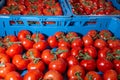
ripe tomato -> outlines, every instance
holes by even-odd
[[[90,35],[94,40],[98,38],[97,34],[98,36],[98,32],[95,30],[91,30],[89,31],[88,31],[87,35]]]
[[[65,36],[64,32],[59,31],[55,33],[54,36],[56,36],[57,39],[61,39],[61,38],[65,37]]]
[[[54,36],[49,36],[47,40],[50,47],[53,48],[57,47],[58,46],[58,42],[56,37]]]
[[[97,60],[97,67],[99,71],[104,72],[108,70],[113,69],[113,65],[111,61],[110,61],[106,59],[100,58],[98,59]]]
[[[81,67],[82,65],[86,71],[95,71],[97,66],[96,63],[97,62],[93,59],[84,59],[86,60],[82,60],[80,63]]]
[[[11,58],[15,55],[17,54],[21,54],[23,52],[23,48],[22,45],[18,44],[13,44],[6,50],[6,54]]]
[[[7,35],[9,36],[5,36],[3,42],[7,43],[8,42],[14,42],[18,41],[18,38],[16,36],[12,35]]]
[[[84,79],[85,75],[85,71],[83,67],[79,65],[74,65],[70,67],[67,72],[68,79],[75,80],[79,80]]]
[[[15,66],[13,64],[9,63],[4,63],[6,64],[1,64],[0,69],[0,77],[5,78],[5,77],[7,74],[8,73],[12,71],[15,71]]]
[[[77,60],[78,59],[73,56],[69,56],[68,58],[67,56],[67,60],[66,58],[68,65],[68,67],[70,67],[74,65],[79,65],[79,61]]]
[[[96,39],[94,42],[94,46],[99,49],[102,49],[103,47],[107,47],[107,42],[102,39]]]
[[[0,63],[9,63],[10,62],[10,58],[7,54],[1,53],[0,54]]]
[[[32,70],[37,69],[41,71],[42,72],[46,71],[45,70],[45,66],[44,62],[39,59],[36,59],[32,61],[27,65],[27,70]]]
[[[24,55],[18,54],[16,55],[14,55],[12,59],[12,63],[16,66],[18,70],[22,70],[26,69],[29,62],[30,62],[29,59],[27,59]]]
[[[24,75],[23,80],[41,80],[43,77],[43,73],[36,69],[34,70],[28,70],[26,74]]]
[[[84,53],[86,53],[90,56],[95,59],[96,57],[97,59],[97,51],[95,47],[93,46],[87,46],[85,47],[84,48]]]
[[[45,36],[43,34],[39,33],[33,33],[31,38],[36,42],[40,42],[38,41],[43,40],[45,39]]]
[[[5,46],[4,48],[2,44],[0,47],[0,53],[5,53],[6,49]],[[1,44],[1,43],[0,42],[0,44]]]
[[[81,38],[76,38],[72,40],[71,45],[72,49],[74,47],[83,47],[83,42]]]
[[[10,13],[7,9],[9,7],[4,7],[0,10],[0,14],[7,15],[11,14]]]
[[[40,40],[40,41],[33,44],[33,48],[37,49],[37,50],[41,51],[45,50],[48,46],[48,45],[47,41],[44,40]]]
[[[106,71],[105,72],[103,75],[103,79],[106,80],[118,80],[116,71],[111,69]]]
[[[70,48],[71,46],[70,42],[68,41],[63,40],[59,40],[58,45],[58,47],[66,47]]]
[[[55,58],[53,53],[52,53],[50,49],[47,49],[43,51],[41,55],[42,61],[48,65],[53,59],[54,61],[54,57]]]
[[[59,58],[55,60],[54,60],[51,62],[50,62],[49,66],[49,70],[55,70],[61,73],[64,73],[66,71],[67,67],[67,63],[64,59],[60,58]]]
[[[119,45],[120,41],[119,39],[111,39],[107,41],[109,47],[112,49],[119,47],[120,47],[120,43]]]
[[[115,59],[114,61],[113,59],[113,65],[115,70],[119,75],[120,73],[120,60]]]
[[[112,37],[112,33],[108,30],[101,30],[99,33],[99,38],[104,40],[108,40],[109,39]]]
[[[46,72],[43,78],[43,80],[52,80],[50,79],[55,80],[64,80],[63,76],[57,71],[55,70],[50,70]]]
[[[88,35],[84,35],[82,38],[84,46],[89,46],[93,45],[93,41],[92,37]]]
[[[33,48],[29,49],[26,53],[27,58],[31,60],[31,61],[35,59],[36,58],[40,59],[41,57],[41,53],[36,49]]]
[[[19,73],[15,71],[10,71],[12,72],[7,73],[7,75],[6,75],[4,80],[23,80]]]
[[[102,80],[102,78],[97,72],[93,71],[88,71],[90,72],[87,72],[85,77],[84,80]]]
[[[26,30],[21,30],[18,32],[18,36],[17,34],[19,41],[20,39],[20,41],[29,36],[31,36],[31,35],[30,31]]]
[[[69,32],[66,34],[66,38],[69,40],[72,40],[73,38],[78,37],[78,34],[75,32]]]

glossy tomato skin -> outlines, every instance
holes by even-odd
[[[56,80],[64,80],[63,76],[57,71],[55,70],[50,70],[46,72],[43,79],[46,80],[51,80],[49,79]]]
[[[103,74],[103,79],[106,80],[118,80],[116,71],[111,69],[111,70],[104,71],[106,72]]]
[[[80,61],[80,65],[83,67],[85,67],[83,68],[87,71],[95,71],[96,69],[96,61],[93,59],[87,59],[89,60],[84,60]]]
[[[58,47],[66,47],[71,48],[71,45],[69,41],[61,40],[59,40],[58,45]]]
[[[91,36],[93,39],[97,39],[98,38],[97,35],[98,34],[96,30],[90,30],[90,32],[89,30],[87,34]]]
[[[5,77],[7,74],[8,73],[12,71],[15,71],[15,66],[13,64],[9,63],[6,63],[0,66],[0,77],[5,78]]]
[[[49,70],[55,70],[61,73],[64,73],[66,71],[67,67],[67,63],[63,58],[59,58],[55,60],[51,62],[50,62],[49,66]]]
[[[119,45],[120,41],[120,40],[117,39],[113,40],[111,39],[107,41],[109,47],[112,49],[119,47],[120,47],[120,43]]]
[[[81,38],[77,38],[75,39],[71,42],[71,46],[72,48],[75,47],[83,47],[83,42]]]
[[[113,65],[111,61],[107,60],[108,59],[99,58],[97,61],[97,67],[99,71],[104,72],[108,70],[113,69]]]
[[[4,43],[9,42],[14,42],[18,41],[18,38],[16,36],[12,35],[7,35],[9,36],[5,36],[3,42],[6,42]]]
[[[96,80],[102,80],[101,74],[100,76],[97,72],[93,71],[88,71],[90,72],[87,72],[85,77],[84,80],[91,80],[89,79]]]
[[[112,33],[108,30],[101,30],[99,33],[100,38],[104,40],[107,40],[111,38],[112,37]]]
[[[107,47],[107,42],[102,39],[96,39],[94,42],[94,46],[99,49],[102,49],[103,47]]]
[[[24,75],[23,80],[39,80],[43,78],[43,73],[36,69],[34,70],[28,70],[26,74]]]
[[[68,67],[75,65],[79,65],[79,61],[77,60],[78,59],[73,56],[69,56],[68,58],[67,56],[67,60],[66,58],[68,65]]]
[[[64,32],[59,31],[55,33],[54,36],[56,36],[57,40],[58,39],[64,38],[62,37],[65,36]]]
[[[71,55],[79,59],[80,57],[80,53],[84,52],[82,51],[84,50],[80,47],[75,47],[71,49]]]
[[[18,54],[19,55],[15,55],[12,59],[12,62],[16,67],[18,70],[22,70],[26,69],[28,64],[30,61],[30,60],[23,57],[22,55]]]
[[[31,35],[30,31],[26,30],[21,30],[18,32],[18,36],[17,34],[19,41],[20,39],[20,41],[28,36],[32,36]]]
[[[114,61],[113,59],[113,63],[115,71],[119,74],[120,74],[120,60],[115,59]]]
[[[75,32],[69,32],[66,34],[66,38],[69,40],[74,39],[72,38],[78,37],[78,34]]]
[[[48,65],[53,59],[54,61],[54,55],[51,51],[50,49],[46,49],[42,52],[41,57],[43,62]]]
[[[84,46],[89,46],[93,45],[93,41],[92,37],[88,35],[84,35],[82,38]]]
[[[31,37],[35,42],[37,42],[41,40],[45,40],[45,36],[43,34],[39,33],[33,33]]]
[[[49,36],[47,40],[50,47],[53,48],[57,47],[58,46],[58,42],[56,37],[54,36]]]
[[[15,71],[10,71],[12,72],[7,73],[7,75],[4,80],[23,80],[19,73]]]
[[[11,58],[15,55],[17,54],[21,54],[23,52],[23,48],[21,44],[13,44],[6,50],[6,54]]]
[[[74,65],[70,67],[67,72],[68,79],[72,79],[70,80],[74,79],[72,80],[77,79],[82,79],[80,78],[84,79],[85,75],[85,71],[83,67],[79,65]]]
[[[8,55],[4,53],[0,53],[0,63],[9,63],[10,61],[10,57]]]

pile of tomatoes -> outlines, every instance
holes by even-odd
[[[81,36],[81,35],[75,32],[71,32],[65,33],[61,31],[57,32],[50,36],[46,36],[41,33],[31,33],[30,31],[26,30],[20,30],[16,36],[12,35],[8,35],[0,38],[0,80],[4,79],[5,80],[119,80],[120,68],[120,40],[113,35],[109,30],[100,30],[102,31],[91,30],[85,35]],[[24,70],[26,73],[23,74]]]
[[[4,14],[7,15],[11,14],[16,15],[50,15],[48,16],[55,15],[62,15],[63,13],[62,14],[62,9],[59,2],[56,0],[6,0],[6,6],[5,6],[0,10],[0,14]]]
[[[110,1],[102,0],[69,0],[70,4],[71,4],[73,13],[77,15],[113,15],[116,14],[114,15],[120,14],[120,10],[118,10],[114,7]]]

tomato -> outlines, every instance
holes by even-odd
[[[89,35],[94,39],[96,39],[98,36],[97,37],[98,33],[96,30],[91,30],[87,32],[87,35]]]
[[[9,63],[10,61],[10,57],[8,55],[4,53],[0,53],[0,63]]]
[[[66,58],[68,65],[68,67],[70,67],[74,65],[79,65],[79,61],[77,60],[78,59],[73,56],[69,56],[68,58],[67,56],[67,60]]]
[[[11,58],[15,55],[17,54],[21,54],[23,52],[23,48],[22,45],[18,44],[13,44],[6,50],[6,54]]]
[[[61,58],[66,59],[69,55],[70,57],[70,52],[69,48],[65,47],[61,47],[63,46],[59,47],[58,47],[55,53],[59,58]]]
[[[64,59],[60,58],[59,58],[55,60],[54,59],[51,63],[50,61],[49,68],[49,70],[55,70],[61,73],[64,73],[66,71],[67,67],[67,63]],[[58,66],[59,66],[59,67],[58,68]]]
[[[43,78],[43,80],[64,80],[63,76],[57,71],[55,70],[50,70],[46,72]]]
[[[51,9],[46,8],[44,9],[43,10],[43,14],[47,16],[53,16],[53,13],[49,10]]]
[[[87,72],[85,77],[84,80],[102,80],[102,78],[97,72],[93,71],[88,71],[90,72]]]
[[[98,59],[97,60],[97,67],[99,71],[104,72],[108,70],[113,69],[113,63],[110,61],[106,59],[100,58]]]
[[[58,46],[58,42],[56,37],[54,36],[49,36],[47,40],[50,47],[53,48],[57,47]]]
[[[27,58],[31,60],[31,61],[35,59],[36,58],[40,59],[41,57],[41,53],[36,49],[33,48],[29,49],[26,53]]]
[[[31,36],[31,35],[30,31],[26,30],[21,30],[18,32],[18,36],[17,34],[19,41],[20,39],[20,41],[24,39],[22,38],[26,38]]]
[[[15,71],[10,71],[12,72],[7,73],[7,75],[6,75],[4,80],[23,80],[21,76],[19,75],[21,74]]]
[[[97,59],[97,51],[95,47],[93,46],[87,46],[85,47],[84,48],[84,53],[86,53],[90,56],[95,59],[96,57]]]
[[[6,49],[4,46],[1,46],[0,47],[0,53],[5,53]],[[0,44],[1,45],[1,42]]]
[[[92,37],[88,35],[84,35],[82,38],[84,46],[88,46],[93,45],[93,41]]]
[[[111,70],[104,71],[106,72],[103,74],[103,79],[106,80],[118,80],[116,71],[111,69]]]
[[[12,59],[12,63],[16,66],[18,70],[22,70],[26,69],[29,62],[30,62],[29,59],[28,59],[23,55],[17,54],[19,55],[15,55]]]
[[[39,33],[33,33],[31,38],[36,42],[40,42],[38,41],[43,40],[45,39],[45,36],[43,34]]]
[[[26,38],[25,38],[21,40],[23,46],[25,50],[31,49],[33,47],[34,41]]]
[[[120,73],[120,60],[116,59],[114,60],[113,61],[113,65],[115,70],[119,75]]]
[[[120,43],[119,45],[120,41],[119,39],[112,39],[114,40],[111,39],[107,41],[109,47],[112,49],[119,47],[120,47]]]
[[[55,56],[54,58],[54,55],[50,49],[46,49],[42,52],[41,57],[43,62],[47,64],[49,64],[53,59],[54,61]]]
[[[112,33],[108,30],[101,30],[99,33],[99,38],[104,40],[108,40],[109,39],[112,37]]]
[[[15,66],[11,63],[4,63],[6,64],[1,64],[0,69],[0,77],[5,78],[5,77],[7,74],[8,73],[12,71],[15,71]]]
[[[107,42],[102,39],[96,39],[94,42],[94,46],[99,49],[102,49],[103,47],[107,47]]]
[[[71,43],[71,47],[73,48],[74,47],[82,47],[83,46],[83,42],[81,38],[75,38],[77,39],[73,39]]]
[[[23,80],[41,80],[43,77],[43,73],[36,69],[34,70],[28,70],[26,74],[24,75]]]
[[[7,11],[7,7],[3,7],[0,11],[0,14],[9,15],[10,13],[8,9]]]
[[[23,14],[26,9],[26,6],[24,5],[18,5],[18,7],[20,11],[21,14]]]
[[[46,71],[45,70],[45,66],[44,62],[39,59],[36,59],[32,61],[27,65],[27,70],[32,70],[37,69],[42,72]]]
[[[62,14],[62,9],[59,2],[54,3],[56,4],[51,8],[51,10],[53,14],[54,15],[59,16],[57,15],[62,15],[63,13]]]
[[[5,36],[3,42],[7,43],[8,42],[14,42],[18,41],[18,38],[16,36],[12,35],[7,35],[9,36]]]
[[[93,59],[85,59],[81,61],[80,60],[80,65],[83,66],[86,71],[95,71],[97,66],[96,65],[96,61]]]
[[[58,42],[58,47],[66,47],[70,48],[71,46],[71,45],[69,41],[61,40]]]
[[[74,65],[70,67],[67,71],[68,80],[69,79],[73,80],[77,80],[80,79],[78,80],[84,79],[85,75],[85,71],[83,67],[79,65]]]
[[[56,36],[57,39],[61,39],[61,38],[65,37],[65,36],[64,32],[59,31],[55,33],[54,36]]]
[[[7,1],[7,6],[16,6],[18,4],[14,1],[9,1],[8,3]]]
[[[44,40],[40,40],[40,41],[33,44],[33,48],[37,49],[37,50],[41,51],[45,50],[48,46],[48,45],[47,41]]]
[[[72,40],[73,38],[78,37],[78,34],[75,32],[69,32],[66,34],[66,38],[69,40]]]

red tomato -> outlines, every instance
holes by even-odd
[[[111,69],[111,70],[104,71],[106,72],[103,74],[103,79],[106,80],[118,80],[116,71]]]
[[[99,33],[99,38],[104,39],[102,40],[107,40],[111,38],[112,37],[112,33],[108,30],[101,30]]]
[[[25,38],[32,36],[31,35],[30,31],[26,30],[21,30],[17,33],[19,34],[17,35],[19,40],[21,41],[22,40]]]
[[[56,37],[54,36],[49,36],[47,40],[50,47],[53,48],[57,47],[58,46],[58,42]]]
[[[101,74],[100,76],[97,72],[93,71],[88,71],[90,72],[87,72],[85,77],[84,80],[91,80],[89,79],[94,80],[102,80]]]
[[[0,14],[9,15],[11,13],[6,9],[9,7],[4,7],[0,10]]]
[[[41,53],[36,49],[32,48],[30,49],[26,52],[26,54],[27,58],[31,60],[31,61],[35,59],[35,58],[39,58],[37,59],[41,58]]]
[[[75,32],[69,32],[66,34],[66,38],[69,40],[72,40],[73,38],[78,37],[78,34]]]
[[[9,63],[4,63],[6,64],[1,64],[0,69],[0,77],[5,78],[5,77],[7,74],[8,73],[12,71],[15,71],[15,66],[13,64]]]
[[[84,53],[86,53],[90,56],[95,59],[96,57],[97,59],[97,51],[95,47],[93,46],[87,46],[85,47],[84,48]]]
[[[44,62],[39,59],[36,59],[32,61],[27,65],[27,70],[32,70],[37,69],[41,71],[42,72],[46,71],[45,70],[45,66]]]
[[[47,49],[43,51],[41,55],[42,61],[48,65],[53,59],[54,61],[54,57],[55,58],[53,53],[52,53],[50,49]]]
[[[113,65],[111,61],[106,60],[108,59],[99,58],[98,60],[97,58],[97,67],[99,71],[104,72],[108,70],[113,69]]]
[[[29,39],[25,38],[21,40],[22,44],[26,51],[27,50],[28,50],[32,48],[34,43],[35,42]]]
[[[13,44],[6,50],[6,54],[10,57],[12,58],[13,56],[17,54],[21,54],[23,51],[23,47],[19,44]]]
[[[33,44],[33,48],[37,49],[37,50],[41,51],[45,50],[48,46],[48,45],[47,41],[44,40],[40,40],[40,41]]]
[[[119,47],[120,47],[120,43],[119,45],[120,41],[119,39],[112,39],[114,40],[111,39],[107,41],[109,47],[112,49]]]
[[[61,38],[65,37],[65,36],[64,32],[59,31],[55,33],[54,36],[56,36],[57,39],[61,39]]]
[[[87,35],[83,36],[82,38],[84,46],[88,46],[93,45],[93,40],[91,36]]]
[[[97,66],[96,63],[97,62],[93,59],[85,59],[87,60],[82,60],[80,63],[81,67],[82,65],[86,71],[95,71]]]
[[[87,34],[89,35],[94,39],[95,39],[99,36],[97,36],[98,34],[96,30],[90,30],[90,32],[89,30]]]
[[[65,72],[67,68],[67,64],[65,60],[61,58],[59,58],[55,60],[51,62],[50,62],[49,66],[49,70],[55,70],[61,73],[64,73]]]
[[[50,70],[46,72],[43,78],[43,80],[51,80],[49,79],[56,80],[64,80],[63,76],[57,71],[55,70]]]
[[[66,47],[70,48],[71,46],[71,45],[69,41],[61,40],[58,42],[58,47]]]
[[[7,73],[7,75],[6,75],[4,80],[23,80],[19,73],[15,71],[10,71],[12,72]]]
[[[7,43],[8,42],[14,42],[18,41],[18,38],[16,36],[12,35],[7,35],[9,36],[5,36],[3,42]]]
[[[39,33],[34,33],[32,34],[32,38],[35,42],[39,42],[40,40],[44,40],[45,38],[45,36],[43,34]]]
[[[79,61],[77,60],[78,59],[73,56],[69,56],[68,58],[67,56],[67,60],[66,58],[68,65],[68,67],[70,67],[74,65],[79,65]]]
[[[94,46],[99,49],[102,49],[103,47],[107,47],[107,45],[106,41],[105,41],[102,39],[96,39],[94,42]]]
[[[28,59],[23,55],[18,54],[16,55],[12,58],[12,63],[16,66],[18,70],[22,70],[26,69],[29,62],[30,62],[29,59]]]
[[[67,72],[68,79],[75,80],[81,79],[79,80],[84,79],[85,75],[85,71],[83,67],[79,65],[74,65],[70,67]]]
[[[9,63],[10,62],[10,58],[7,54],[1,53],[0,54],[0,63]]]
[[[83,42],[81,38],[75,38],[77,39],[73,39],[72,43],[71,41],[71,45],[72,49],[74,47],[82,47],[83,46]]]
[[[5,47],[1,46],[0,47],[0,53],[5,53],[6,49]]]
[[[120,73],[120,60],[115,59],[114,61],[113,59],[113,64],[114,68],[119,75]]]
[[[36,69],[34,70],[28,70],[28,72],[24,75],[23,80],[41,80],[43,77],[43,73]]]

